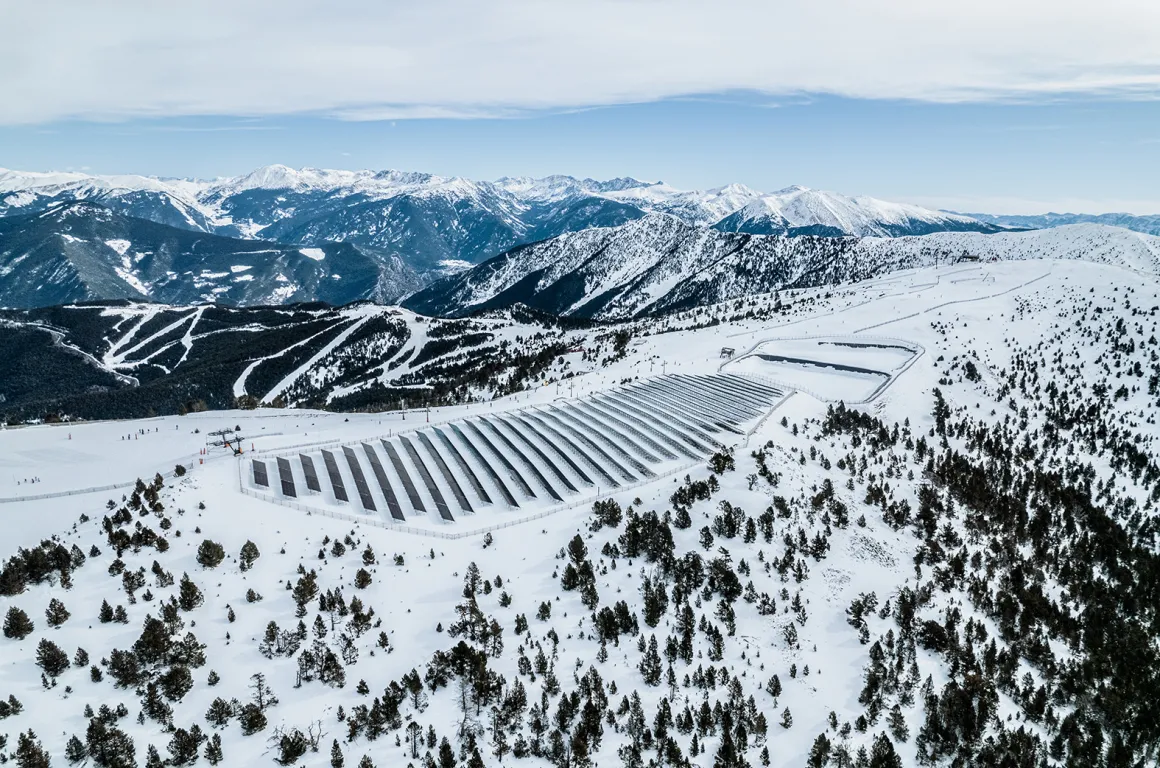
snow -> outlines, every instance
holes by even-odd
[[[122,239],[113,239],[105,241],[105,244],[116,252],[120,256],[124,255],[131,245],[130,241]]]
[[[318,261],[322,261],[325,257],[325,252],[320,248],[303,248],[298,251],[308,258]]]
[[[181,616],[207,649],[208,664],[194,672],[195,687],[173,707],[177,727],[201,721],[213,697],[248,699],[248,675],[262,670],[280,699],[265,733],[243,738],[234,723],[222,731],[227,765],[258,765],[272,759],[268,738],[276,726],[301,727],[320,719],[327,733],[321,754],[308,753],[301,764],[315,768],[327,765],[330,739],[337,738],[351,767],[364,752],[381,765],[406,765],[410,758],[390,737],[348,743],[335,711],[369,701],[353,689],[364,678],[375,693],[452,643],[435,625],[452,620],[468,562],[474,562],[489,581],[501,574],[513,605],[499,608],[498,588],[478,602],[505,626],[506,651],[488,662],[510,682],[522,678],[535,702],[541,687],[516,671],[517,646],[542,641],[549,628],[559,635],[557,671],[565,691],[592,665],[624,695],[639,689],[650,721],[665,687],[644,687],[635,666],[634,637],[610,646],[602,663],[579,597],[558,587],[559,550],[580,533],[594,562],[620,531],[591,532],[588,503],[561,506],[528,523],[502,509],[480,509],[472,519],[409,531],[336,516],[316,499],[298,509],[245,494],[251,457],[360,442],[426,424],[424,412],[370,414],[261,409],[137,420],[0,429],[0,507],[10,552],[55,534],[86,552],[95,544],[103,553],[75,572],[71,590],[45,582],[3,601],[27,609],[38,630],[24,641],[6,640],[0,690],[23,701],[25,712],[2,722],[11,747],[18,733],[33,727],[60,765],[66,736],[85,733],[84,705],[127,703],[131,716],[118,723],[135,739],[139,765],[147,743],[163,748],[169,737],[154,721],[136,725],[137,698],[133,692],[90,682],[84,669],[66,670],[55,688],[43,689],[34,659],[37,641],[48,636],[71,654],[82,645],[94,660],[132,644],[145,617],[176,590],[147,582],[156,600],[129,603],[118,579],[105,575],[114,558],[99,522],[129,489],[76,493],[171,471],[179,461],[192,470],[183,479],[168,478],[161,497],[173,525],[168,553],[128,549],[121,556],[131,570],[157,563],[178,578],[187,572],[204,592],[205,604]],[[576,378],[573,396],[546,385],[496,402],[487,412],[513,411],[613,390],[635,376],[726,373],[760,353],[813,361],[796,365],[831,397],[857,398],[869,383],[824,367],[837,364],[880,370],[891,378],[866,407],[888,423],[909,419],[920,436],[931,427],[931,389],[938,385],[959,404],[1008,412],[991,385],[940,384],[950,360],[970,354],[984,370],[1008,366],[1012,339],[1030,347],[1050,337],[1058,304],[1096,299],[1148,335],[1154,317],[1134,313],[1157,305],[1160,288],[1156,276],[1084,261],[1029,260],[923,267],[856,284],[784,293],[784,311],[692,330],[695,314],[640,324],[624,359]],[[781,582],[761,569],[782,545],[719,540],[737,565],[744,559],[758,591],[799,593],[810,619],[795,623],[799,644],[787,644],[782,633],[794,618],[779,595],[779,613],[763,617],[742,600],[737,603],[737,630],[717,665],[738,678],[770,721],[769,742],[773,768],[799,767],[832,710],[845,723],[864,711],[857,702],[867,652],[846,620],[846,608],[857,595],[874,591],[882,602],[913,581],[916,540],[910,531],[891,531],[852,480],[851,490],[835,481],[835,494],[867,525],[834,530],[825,560],[808,559],[809,578]],[[255,647],[269,620],[293,629],[295,608],[286,588],[300,566],[317,570],[323,590],[338,586],[373,606],[393,649],[371,653],[379,628],[358,639],[359,660],[348,667],[346,689],[297,683],[295,659],[264,660]],[[806,456],[813,447],[836,461],[847,446],[796,426],[824,414],[827,403],[800,391],[778,405],[750,438],[734,436],[738,470],[721,474],[719,496],[693,507],[693,528],[673,531],[677,552],[700,551],[697,537],[724,499],[757,515],[775,491],[749,482],[750,451],[768,443],[772,466],[781,476],[778,495],[812,492],[830,475]],[[623,598],[636,609],[646,562],[596,570],[602,604]],[[460,716],[453,689],[430,694],[426,709],[404,708],[404,715],[453,739]],[[620,505],[664,512],[682,473],[616,493]],[[137,304],[117,311],[125,318],[106,361],[147,340],[134,336],[157,309]],[[1001,638],[994,622],[976,613],[957,591],[933,594],[921,617],[932,618],[952,603]],[[246,454],[240,460],[216,448],[203,456],[208,431],[239,426]],[[196,563],[195,551],[205,537],[222,543],[228,559],[213,572]],[[897,745],[907,767],[915,765],[913,741],[923,715],[920,702],[903,710],[913,738]],[[606,725],[595,763],[615,766],[623,734]],[[43,628],[43,610],[52,596],[63,600],[74,616],[57,630]],[[127,606],[129,626],[97,624],[94,617],[102,599]],[[369,588],[356,591],[351,582],[367,543],[378,555]],[[921,649],[914,663],[940,687],[948,671],[936,656]],[[431,423],[478,416],[484,406],[432,409]],[[249,538],[263,553],[251,571],[242,572],[233,557]],[[348,534],[359,542],[347,555],[319,554],[324,536],[338,541]],[[890,483],[912,502],[923,468],[911,461],[915,482],[892,476]],[[1105,350],[1070,344],[1066,353],[1091,366]],[[785,688],[776,706],[758,684],[776,672]],[[527,614],[533,639],[513,638],[514,615]],[[1019,717],[1019,706],[1001,692],[999,721]],[[490,547],[478,536],[444,537],[497,525]],[[792,709],[794,727],[783,730],[776,721],[783,707]],[[870,616],[872,635],[884,634],[892,620]],[[1092,463],[1103,483],[1114,476],[1104,459]],[[718,739],[710,737],[698,764],[709,765]],[[545,600],[553,606],[550,622],[533,618]],[[661,640],[672,630],[671,612],[654,631]],[[374,310],[351,307],[352,328]],[[1118,408],[1148,406],[1142,391]],[[719,358],[722,345],[740,350],[732,362]],[[1140,419],[1139,432],[1156,437],[1160,429]],[[184,318],[188,338],[197,320],[194,309]],[[46,493],[62,495],[21,502],[11,498]],[[210,668],[223,678],[214,688],[205,683]],[[790,536],[798,523],[785,521],[776,531]],[[262,602],[246,603],[248,588],[264,595]],[[688,470],[695,480],[708,477],[704,465]],[[727,695],[720,689],[705,694],[711,702]],[[851,744],[865,744],[867,736],[854,733]]]
[[[252,269],[252,265],[234,265],[230,267],[230,271],[235,274],[247,271]]]

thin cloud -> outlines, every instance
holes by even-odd
[[[67,119],[123,120],[135,117],[321,115],[353,120],[505,117],[716,93],[753,93],[775,105],[781,97],[808,94],[936,102],[1044,100],[1096,94],[1119,99],[1156,98],[1160,91],[1160,3],[1142,0],[1019,0],[978,0],[972,4],[903,0],[877,2],[762,0],[561,0],[547,4],[538,0],[427,0],[413,4],[367,0],[250,0],[240,3],[211,0],[183,5],[142,0],[86,3],[46,1],[0,5],[5,42],[0,51],[0,124],[38,124]]]

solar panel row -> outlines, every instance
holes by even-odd
[[[382,501],[390,518],[401,523],[413,515],[435,514],[445,522],[455,521],[452,505],[468,515],[497,501],[510,508],[519,507],[523,499],[558,503],[593,486],[613,488],[653,477],[666,462],[703,459],[719,446],[723,436],[742,434],[746,423],[762,414],[782,393],[777,389],[734,375],[693,376],[671,375],[563,404],[533,407],[518,412],[474,417],[371,443],[342,446],[346,467],[340,467],[333,450],[319,449],[334,499],[348,503],[347,480],[354,482],[363,511],[377,514]],[[301,472],[308,490],[324,493],[313,457],[300,453]],[[294,471],[289,459],[277,458],[282,495],[296,497]],[[253,461],[254,484],[269,487],[265,462]],[[364,462],[368,463],[378,488],[370,486]]]

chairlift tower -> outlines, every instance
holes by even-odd
[[[241,432],[226,428],[221,430],[214,431],[207,434],[207,445],[211,448],[223,448],[232,451],[234,455],[242,455],[243,451],[243,437]]]

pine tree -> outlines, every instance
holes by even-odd
[[[869,764],[869,768],[902,768],[902,762],[892,743],[885,733],[880,733],[873,743]]]
[[[20,608],[13,606],[8,609],[3,627],[3,633],[5,637],[12,639],[22,640],[34,630],[34,625],[25,612]]]
[[[374,764],[370,757],[364,754],[360,760],[358,764],[358,768],[375,768]]]
[[[64,605],[59,599],[52,598],[45,612],[46,618],[46,622],[50,627],[57,628],[64,624],[70,618],[70,613]]]
[[[887,720],[890,731],[894,738],[901,742],[906,742],[909,737],[909,730],[899,704],[895,703],[888,716]]]
[[[360,589],[364,589],[372,584],[372,579],[370,573],[364,568],[360,568],[356,573],[354,581],[356,588]]]
[[[248,571],[260,556],[260,552],[257,546],[248,539],[241,549],[239,557],[239,566],[241,571]]]
[[[85,745],[74,733],[67,742],[65,749],[65,756],[70,764],[75,764],[87,759],[87,750]]]
[[[205,568],[216,568],[224,560],[225,554],[223,547],[219,544],[206,538],[199,547],[197,554],[197,562]]]
[[[197,586],[190,578],[187,573],[183,573],[179,591],[178,604],[183,611],[191,611],[202,605],[204,599],[201,591]]]
[[[145,764],[145,768],[164,768],[164,763],[161,758],[157,749],[153,744],[148,744]]]
[[[37,739],[34,731],[30,730],[25,733],[21,733],[18,738],[18,745],[15,755],[16,765],[20,768],[50,768],[50,759],[48,754]]]
[[[106,600],[103,599],[98,618],[101,623],[111,623],[114,619],[113,609]]]
[[[217,728],[226,727],[233,714],[233,708],[230,703],[221,697],[217,697],[210,705],[205,714],[205,719],[208,724]]]
[[[216,765],[224,759],[220,734],[214,733],[207,744],[204,751],[204,755],[207,761],[212,765]]]
[[[39,643],[37,649],[37,663],[45,673],[51,677],[57,677],[67,669],[70,664],[67,654],[58,646],[50,640],[42,639]]]
[[[824,733],[819,734],[812,746],[807,759],[807,764],[808,768],[822,768],[829,762],[832,745]]]
[[[337,739],[332,741],[331,755],[330,762],[331,768],[343,768],[345,761],[343,753]]]
[[[784,728],[788,729],[788,728],[792,727],[793,721],[792,715],[788,706],[783,711],[780,724]]]
[[[456,764],[456,757],[448,739],[445,737],[440,741],[438,753],[438,768],[455,768]]]
[[[646,684],[653,686],[658,685],[661,681],[663,672],[663,668],[658,651],[657,641],[655,635],[652,635],[648,643],[648,647],[638,667]]]

